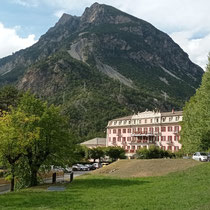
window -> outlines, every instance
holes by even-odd
[[[179,119],[179,116],[176,116],[176,121],[180,120]]]
[[[165,146],[161,146],[161,149],[164,150],[165,150]]]
[[[174,141],[179,141],[179,136],[174,136]]]
[[[116,134],[116,129],[113,129],[113,134]]]
[[[179,150],[179,146],[174,146],[174,151],[178,151]]]
[[[126,137],[123,137],[123,142],[126,142]]]
[[[145,123],[147,123],[147,119],[145,119]]]
[[[114,125],[118,124],[117,123],[117,121],[114,121]]]
[[[121,129],[118,129],[118,134],[121,134]]]
[[[122,121],[119,121],[119,125],[121,125]]]
[[[159,136],[156,136],[155,139],[158,143],[159,140]]]
[[[125,120],[124,119],[123,124],[126,124],[127,121]]]
[[[142,128],[138,128],[138,129],[139,134],[142,130]]]
[[[175,126],[174,129],[177,133],[179,130],[179,126]]]
[[[113,143],[116,143],[116,137],[113,137]]]
[[[166,127],[161,127],[161,132],[165,132],[166,131]]]
[[[132,146],[132,149],[135,150],[135,146]]]
[[[131,124],[131,121],[129,119],[128,124]]]
[[[141,146],[137,146],[138,151],[140,148],[141,150]]]
[[[121,141],[121,137],[118,137],[118,141]]]
[[[166,136],[161,136],[161,141],[166,141]]]
[[[127,149],[130,149],[130,146],[127,146]]]
[[[131,137],[127,137],[127,141],[131,141]]]
[[[150,119],[150,123],[152,123],[152,119]]]
[[[133,120],[133,124],[136,124],[136,120]]]
[[[168,128],[168,132],[171,132],[172,130],[172,126],[169,126]]]
[[[162,119],[162,122],[165,122],[166,118],[164,116]]]
[[[130,133],[131,133],[131,129],[128,129],[127,132]]]
[[[139,120],[139,124],[141,124],[141,120]]]
[[[126,133],[126,129],[123,129],[123,133]]]
[[[144,133],[147,133],[147,128],[144,128]]]
[[[159,132],[159,127],[155,127],[155,132]]]
[[[172,121],[173,119],[173,117],[169,117],[169,121]]]
[[[168,136],[168,141],[172,142],[172,136]]]
[[[160,122],[159,121],[158,117],[157,119],[156,117],[156,123]]]
[[[172,150],[172,146],[168,146],[168,150]]]

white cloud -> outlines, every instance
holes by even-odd
[[[36,42],[35,37],[36,36],[32,34],[25,38],[22,38],[17,35],[17,29],[18,31],[20,27],[19,26],[14,28],[6,28],[1,22],[0,25],[0,58],[12,54],[12,53],[21,49],[23,49],[30,46]]]
[[[27,7],[37,7],[39,4],[39,0],[13,0],[13,2],[22,6]]]
[[[183,49],[184,51],[188,53],[191,60],[200,66],[204,69],[205,69],[208,59],[208,54],[210,50],[210,33],[201,38],[193,38],[197,32],[195,31],[183,31],[179,32],[175,32],[170,35],[174,41],[178,43]]]

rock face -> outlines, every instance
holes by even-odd
[[[145,108],[154,108],[169,109],[172,107],[181,108],[182,104],[192,95],[200,84],[203,71],[200,67],[191,62],[187,54],[166,34],[160,31],[147,22],[120,11],[110,6],[95,3],[90,8],[86,8],[82,16],[78,17],[64,14],[57,23],[44,34],[36,44],[11,56],[0,59],[0,85],[11,83],[15,83],[20,89],[29,89],[50,101],[64,106],[65,111],[76,109],[80,111],[75,119],[79,119],[83,124],[81,112],[84,114],[90,112],[90,106],[96,107],[97,100],[93,101],[93,97],[102,97],[100,101],[105,101],[115,106],[116,110],[112,112],[109,107],[109,112],[98,130],[106,125],[106,121],[123,114],[132,112],[134,110],[140,111]],[[104,103],[103,109],[108,108]]]

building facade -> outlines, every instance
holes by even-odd
[[[180,132],[181,128],[180,123],[182,120],[182,111],[176,111],[172,110],[172,112],[163,112],[147,111],[129,116],[116,119],[114,119],[108,122],[107,131],[106,146],[119,146],[125,149],[127,157],[133,156],[137,150],[144,147],[149,148],[151,144],[157,146],[164,150],[169,150],[173,152],[177,151],[181,148],[180,139]]]

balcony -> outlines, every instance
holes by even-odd
[[[171,141],[166,141],[166,144],[169,145],[173,145],[175,143]]]
[[[150,132],[144,131],[146,132],[142,131],[144,132],[134,132],[130,135],[133,136],[154,136],[155,135],[154,132]]]

